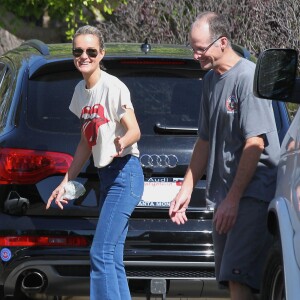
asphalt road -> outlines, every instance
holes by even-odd
[[[154,295],[148,296],[144,293],[132,295],[132,300],[165,300],[163,299],[170,300],[230,300],[229,295],[227,291],[223,291],[218,289],[216,284],[213,280],[210,285],[208,283],[209,289],[203,290],[205,291],[201,293],[200,285],[195,284],[195,282],[190,284],[188,283],[184,285],[184,287],[177,288],[176,283],[172,286],[168,294],[165,299],[160,295]],[[61,299],[64,300],[89,300],[89,297],[83,296],[66,296]],[[48,300],[48,298],[40,294],[39,300]]]
[[[172,296],[170,297],[168,296],[164,299],[169,300],[230,300],[230,298],[228,297],[217,297],[219,298],[213,297],[192,297],[178,296],[174,297]],[[163,300],[162,296],[156,296],[152,295],[151,297],[148,297],[144,295],[139,295],[141,296],[134,296],[133,295],[132,300]],[[61,299],[63,300],[89,300],[89,297],[71,296],[66,296]],[[42,298],[37,298],[43,300],[47,300],[47,297],[40,297]]]
[[[166,298],[164,298],[160,295],[156,295],[148,296],[144,294],[138,294],[132,295],[132,300],[164,300],[162,299],[171,300],[230,300],[229,295],[227,291],[217,289],[216,282],[212,281],[210,290],[201,294],[201,290],[196,288],[194,284],[188,285],[190,284],[185,284],[184,290],[181,285],[180,290],[177,290],[175,285],[171,288],[172,292],[168,294]],[[89,300],[89,297],[64,297],[63,300]]]
[[[217,297],[205,297],[207,296],[199,297],[187,297],[178,295],[176,296],[168,296],[165,298],[163,299],[170,300],[230,300],[230,299],[227,295],[227,297],[224,296],[216,298]],[[138,296],[134,296],[133,295],[132,300],[163,300],[162,296],[153,295],[149,297],[148,295],[148,297],[145,295],[140,295]],[[61,299],[63,300],[87,300],[91,299],[89,297],[73,296],[66,296]],[[47,297],[42,297],[38,299],[44,300],[47,300]]]
[[[164,299],[168,300],[229,300],[231,299],[227,297],[225,298],[223,297],[221,298],[201,297],[195,297],[197,298],[191,297],[193,298],[188,297],[188,298],[180,296],[176,296],[178,297],[167,297]],[[162,300],[163,298],[160,296],[151,296],[150,298],[145,296],[139,296],[135,297],[136,296],[132,297],[132,300]],[[64,297],[63,300],[89,300],[89,297]]]
[[[196,297],[187,297],[180,295],[176,295],[178,296],[168,296],[165,298],[163,299],[170,300],[229,300],[231,299],[227,296],[218,297],[205,297],[207,296],[200,297],[194,296]],[[132,300],[163,300],[162,296],[157,296],[153,295],[149,297],[148,295],[148,297],[145,295],[141,295],[137,296],[134,296],[133,295]],[[66,296],[61,299],[63,300],[87,300],[91,299],[89,297],[75,296]],[[42,296],[36,299],[44,300],[46,300],[49,298],[45,297]]]
[[[226,297],[227,298],[221,297],[223,298],[210,298],[212,297],[206,298],[208,297],[187,298],[183,296],[184,297],[180,296],[176,297],[167,297],[164,299],[168,300],[230,300],[230,298]],[[160,296],[152,296],[147,298],[146,296],[138,296],[136,297],[132,297],[132,300],[162,300],[163,298]],[[63,300],[89,300],[89,297],[64,297]]]

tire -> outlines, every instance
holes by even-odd
[[[271,248],[268,255],[264,271],[262,284],[261,295],[261,300],[286,300],[285,292],[284,273],[284,269],[282,255],[281,245],[279,239]]]

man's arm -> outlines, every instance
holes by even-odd
[[[204,140],[198,139],[194,147],[193,152],[189,166],[186,172],[182,186],[180,190],[176,196],[170,204],[169,214],[172,221],[178,224],[184,224],[187,220],[185,212],[187,208],[190,201],[191,196],[193,189],[197,182],[203,175],[206,169],[208,159],[209,147],[209,142]]]
[[[217,209],[214,217],[214,221],[216,226],[216,230],[221,234],[226,233],[232,228],[236,220],[239,204],[239,202],[242,197],[244,192],[252,178],[254,174],[262,152],[264,149],[264,141],[262,135],[257,137],[252,137],[246,140],[246,141],[234,180],[232,185],[225,199],[221,203]]]

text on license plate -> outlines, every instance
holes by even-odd
[[[169,207],[171,202],[179,191],[182,184],[183,178],[150,178],[145,180],[144,185],[144,192],[141,200],[138,204],[138,206],[166,207]]]

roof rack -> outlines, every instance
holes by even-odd
[[[41,40],[35,39],[32,39],[25,41],[21,44],[23,45],[27,45],[32,47],[39,51],[42,55],[48,55],[50,54],[48,46],[43,42]]]

